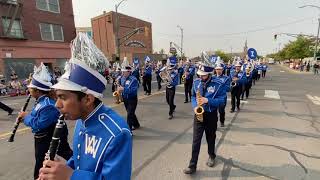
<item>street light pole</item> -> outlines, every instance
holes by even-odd
[[[119,61],[120,59],[120,45],[119,30],[119,19],[118,8],[121,4],[123,2],[127,0],[123,0],[121,1],[117,4],[115,6],[115,11],[116,15],[115,13],[116,19],[115,17],[116,23],[116,35],[115,39],[116,45],[116,56],[119,57]]]
[[[179,25],[176,26],[181,30],[181,59],[182,61],[183,53],[183,28]]]
[[[316,59],[317,53],[317,49],[319,41],[319,37],[320,23],[320,18],[318,18],[318,27],[316,41],[314,52],[314,61],[317,61],[317,57]],[[310,7],[317,8],[320,12],[320,7],[315,5],[307,5],[299,7],[300,8]]]

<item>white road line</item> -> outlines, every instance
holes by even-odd
[[[265,94],[264,97],[269,98],[276,99],[280,99],[280,95],[279,95],[278,91],[269,90],[265,90]]]
[[[286,71],[280,71],[282,73]]]
[[[309,94],[306,95],[308,99],[309,99],[316,105],[320,105],[320,98],[317,96],[313,96]]]
[[[177,92],[174,94],[185,95],[185,93],[183,92]]]

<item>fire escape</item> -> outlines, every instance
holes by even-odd
[[[3,32],[4,33],[0,34],[0,38],[8,38],[21,39],[25,39],[24,34],[23,37],[17,37],[13,32],[13,25],[16,19],[20,17],[23,4],[21,0],[0,0],[0,6],[6,6],[7,8],[6,12],[4,12],[3,16],[4,22],[9,22],[7,27],[2,26],[3,28]],[[22,31],[22,26],[21,29]],[[23,31],[22,32],[23,34]]]

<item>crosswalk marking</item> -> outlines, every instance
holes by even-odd
[[[265,94],[264,97],[274,99],[280,99],[280,95],[279,95],[278,91],[269,90],[265,90]]]
[[[306,95],[308,99],[309,99],[316,105],[320,105],[320,97],[316,96],[313,96],[309,94]]]

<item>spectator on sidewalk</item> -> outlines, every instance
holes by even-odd
[[[310,70],[310,62],[308,62],[306,71],[309,72]]]
[[[313,66],[314,75],[318,74],[318,72],[319,66],[316,62]]]

